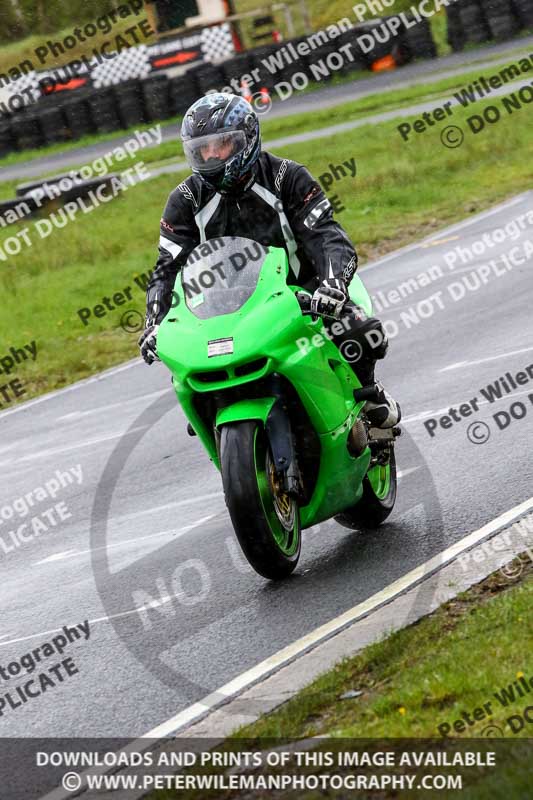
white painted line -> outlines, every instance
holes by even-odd
[[[420,245],[423,248],[428,248],[442,245],[443,244],[448,243],[452,241],[457,241],[460,237],[456,235],[451,236],[437,239],[433,239],[425,244]]]
[[[177,539],[204,523],[218,515],[216,514],[211,514],[200,519],[191,524],[179,529],[175,529],[158,532],[144,536],[137,537],[120,541],[112,544],[107,544],[99,547],[82,550],[74,550],[66,551],[49,556],[37,562],[33,562],[32,566],[36,566],[89,554],[101,550],[109,550],[129,546],[130,544],[152,539],[156,537],[168,536],[172,536]]]
[[[463,552],[508,525],[523,514],[533,508],[533,496],[509,510],[409,572],[379,592],[284,648],[245,672],[207,696],[145,734],[142,738],[161,738],[177,733],[180,729],[205,715],[209,711],[258,682],[315,646],[379,607],[387,603],[454,559]]]
[[[35,452],[22,457],[11,462],[2,462],[1,466],[8,464],[24,463],[59,454],[92,446],[110,441],[137,432],[145,430],[151,426],[145,425],[133,428],[129,430],[124,430],[120,432],[90,439],[70,445],[66,445],[62,447],[52,448]]]
[[[123,612],[88,620],[90,626],[99,623],[140,613],[142,611],[160,607],[178,597],[185,595],[185,592],[178,592],[171,596],[164,595],[158,600],[153,600],[146,604]],[[59,628],[9,640],[10,641],[0,642],[0,647],[3,646],[43,637],[62,632],[64,628]],[[4,638],[2,635],[0,639]]]
[[[441,372],[445,372],[451,370],[460,368],[468,364],[470,362],[466,361],[459,361],[438,370],[439,374]]]
[[[138,511],[118,516],[114,516],[110,517],[110,522],[114,522],[134,519],[146,514],[153,514],[162,511],[193,504],[199,502],[203,502],[210,499],[219,498],[223,498],[223,491],[218,491],[169,503],[155,507],[148,508]]]
[[[401,419],[401,424],[407,424],[427,418],[442,414],[448,414],[450,408],[465,402],[463,397],[461,400],[453,402],[438,410],[424,411]],[[524,395],[530,393],[532,389],[526,389],[506,394],[498,399],[506,399]],[[482,399],[484,400],[478,400],[478,405],[494,405],[495,400],[492,404],[488,400]]]
[[[0,420],[5,417],[12,414],[18,413],[36,405],[69,392],[74,391],[89,384],[105,379],[133,367],[144,365],[141,359],[137,358],[117,366],[103,371],[63,388],[48,393],[42,396],[17,405],[17,407],[0,413]]]
[[[34,566],[47,563],[50,563],[62,560],[69,557],[71,555],[77,552],[73,550],[68,550],[58,553],[56,553],[38,562],[34,562],[30,565]]]
[[[94,407],[84,411],[74,411],[64,415],[57,417],[57,421],[66,421],[77,420],[83,417],[96,414],[116,408],[124,409],[127,406],[159,396],[168,393],[168,388],[146,394],[139,395],[129,399],[125,399],[118,402],[97,407]]]
[[[123,612],[88,620],[89,624],[92,625],[103,622],[107,622],[114,619],[137,614],[142,611],[159,607],[186,593],[180,592],[171,596],[165,595],[158,600],[153,600],[149,603]],[[14,639],[4,642],[0,642],[0,647],[33,639],[48,636],[52,634],[61,632],[64,628],[58,628]]]
[[[166,597],[161,601],[153,601],[146,606],[138,607],[130,610],[107,616],[96,618],[88,621],[91,624],[110,621],[109,620],[125,616],[131,615],[147,608],[153,608],[169,601],[174,597],[180,596],[185,593],[178,593],[170,597]],[[0,642],[0,647],[3,646],[46,636],[55,633],[60,632],[62,628],[50,630],[41,632],[3,642]],[[188,532],[212,517],[217,516],[214,514],[209,517],[203,518],[184,528],[179,533],[182,535]],[[66,555],[64,554],[56,554],[56,559],[60,556]],[[120,542],[115,545],[110,545],[110,547],[116,546],[120,546]],[[46,559],[42,562],[36,563],[43,563],[50,559]],[[6,634],[0,638],[5,638]],[[142,538],[150,538],[148,537],[139,537]]]
[[[404,470],[399,470],[397,473],[397,478],[398,480],[405,477],[410,474],[420,469],[420,466],[416,466],[414,467],[408,468]]]
[[[401,422],[402,425],[411,423],[425,418],[434,416],[440,413],[445,413],[445,410],[441,411],[428,410],[426,411],[418,412],[417,414],[409,415],[411,416],[402,417]]]
[[[469,366],[477,365],[524,353],[533,351],[533,346],[531,347],[527,347],[487,357],[474,360],[457,362],[440,369],[438,372],[445,372]]]

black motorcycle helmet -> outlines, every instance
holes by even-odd
[[[250,104],[240,96],[223,93],[213,93],[200,98],[187,111],[182,123],[181,134],[185,155],[192,171],[197,174],[211,187],[223,194],[243,191],[253,182],[253,168],[259,157],[261,150],[261,138],[258,116]]]

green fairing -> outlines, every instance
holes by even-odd
[[[294,293],[297,287],[287,285],[288,265],[285,250],[270,247],[261,270],[255,291],[236,312],[200,319],[186,305],[184,291],[179,274],[174,289],[174,305],[161,324],[158,335],[158,355],[172,373],[177,398],[191,424],[216,466],[220,467],[213,427],[207,425],[197,412],[193,402],[194,395],[246,385],[274,372],[285,377],[295,389],[320,440],[321,454],[317,481],[309,503],[300,509],[302,527],[309,527],[354,505],[362,496],[362,482],[370,463],[369,447],[356,459],[347,450],[347,436],[363,405],[354,403],[353,391],[361,385],[335,345],[324,334],[323,322],[303,315]],[[216,429],[231,422],[258,419],[265,423],[276,398],[272,397],[243,399],[217,411]],[[357,274],[350,284],[350,297],[368,313],[372,313],[370,298]],[[208,342],[233,336],[234,353],[208,357]],[[267,359],[255,371],[242,375],[234,374],[237,367],[259,359]],[[227,371],[227,376],[220,375],[217,381],[204,382],[194,374]]]

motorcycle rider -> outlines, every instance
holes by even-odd
[[[267,246],[282,247],[287,251],[290,266],[289,281],[313,292],[310,308],[344,320],[329,330],[329,335],[356,372],[363,385],[374,390],[364,409],[372,425],[387,428],[397,425],[401,416],[400,407],[374,378],[375,361],[385,356],[389,344],[382,324],[349,299],[348,286],[357,268],[358,260],[355,249],[342,227],[334,220],[331,205],[321,188],[304,166],[262,150],[258,115],[243,97],[222,93],[213,93],[199,99],[187,110],[182,123],[181,134],[185,155],[193,173],[170,193],[160,224],[159,256],[147,288],[147,306],[145,329],[139,340],[141,354],[148,365],[157,359],[157,333],[159,325],[171,306],[173,288],[177,273],[186,262],[190,252],[202,242],[224,236],[245,236]]]

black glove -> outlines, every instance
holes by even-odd
[[[148,325],[145,329],[138,341],[142,357],[147,364],[150,365],[155,361],[161,361],[160,360],[157,354],[157,336],[159,325]]]
[[[345,304],[349,298],[348,291],[345,281],[341,278],[328,278],[323,280],[321,284],[314,293],[311,302],[311,310],[314,315],[326,315],[339,318]]]

